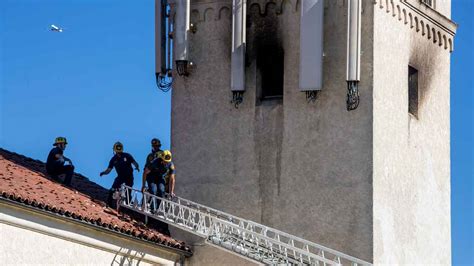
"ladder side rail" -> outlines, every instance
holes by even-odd
[[[255,233],[266,234],[267,237],[270,237],[278,241],[277,236],[279,232],[267,227],[260,224],[225,213],[209,207],[205,206],[201,204],[190,201],[183,198],[177,198],[177,202],[178,201],[189,206],[209,213],[222,219],[228,220],[241,227],[249,229]],[[300,247],[294,244],[293,238],[289,235],[283,235],[289,240],[284,242],[287,244],[292,242],[293,247],[301,249],[303,248],[304,244],[300,244]],[[309,249],[304,251],[310,253]]]
[[[235,225],[224,220],[222,221],[218,218],[189,207],[180,205],[170,200],[158,197],[146,192],[142,194],[141,205],[138,204],[139,200],[136,194],[135,199],[131,201],[129,197],[125,197],[122,201],[120,205],[127,208],[131,209],[148,217],[148,216],[168,223],[172,222],[180,228],[206,238],[212,231],[216,232],[218,236],[225,237],[229,229],[236,231],[238,236],[245,240],[245,233],[240,226]],[[149,201],[152,205],[157,199],[161,201],[159,206],[157,206],[157,213],[154,215],[150,213],[147,204]],[[206,230],[201,222],[203,220],[202,216],[206,217],[212,222],[209,224],[210,230]],[[288,260],[287,255],[275,254],[284,262]],[[129,195],[140,191],[128,188],[125,193]],[[171,216],[169,210],[172,208],[176,209],[176,205],[179,209],[177,214],[173,211]],[[181,225],[175,221],[179,219],[188,221]],[[262,237],[253,235],[252,231],[246,230],[248,234],[257,238]],[[223,241],[232,247],[235,247],[234,243],[227,241]],[[260,248],[250,243],[249,244],[254,250]],[[263,257],[259,260],[263,262],[268,262],[268,260]],[[265,239],[265,243],[269,243],[269,239]],[[230,250],[236,252],[235,248],[231,248]],[[148,200],[151,198],[155,198],[155,200]],[[272,243],[280,246],[279,243]],[[182,217],[187,213],[187,217]],[[199,219],[196,221],[196,216]],[[250,254],[250,251],[245,252]],[[228,248],[223,245],[224,248]],[[241,250],[239,253],[243,253]]]
[[[157,197],[158,199],[162,200],[162,202],[157,209],[159,213],[163,213],[163,215],[154,215],[139,206],[135,206],[131,201],[125,201],[120,202],[120,206],[133,210],[148,217],[154,218],[162,221],[168,223],[173,222],[174,225],[180,228],[205,238],[208,236],[208,231],[210,230],[205,230],[205,228],[199,227],[195,228],[189,225],[176,223],[171,219],[167,218],[165,214],[166,210],[165,204],[161,204],[167,201],[171,204],[176,204],[175,202],[169,201],[165,199]],[[188,209],[188,216],[191,216],[195,211],[195,210],[182,206],[176,206],[180,208]],[[206,214],[201,213],[201,218],[205,218]],[[209,215],[207,215],[209,219],[213,218]],[[150,194],[147,196],[151,196],[155,197],[155,196]],[[172,218],[177,218],[178,216]]]
[[[280,235],[282,237],[296,241],[295,248],[304,249],[302,250],[308,250],[308,252],[317,254],[321,250],[325,251],[326,256],[330,255],[334,256],[334,259],[340,259],[354,263],[364,265],[371,265],[371,263],[362,260],[327,247],[301,238],[281,231],[252,221],[229,214],[203,205],[180,197],[176,197],[182,203],[186,204],[190,206],[196,206],[196,208],[206,210],[210,213],[215,213],[216,216],[220,216],[224,217],[230,221],[241,221],[248,224],[253,226],[257,229],[266,232],[266,234],[272,233],[276,234],[274,239],[276,239],[276,235]],[[305,249],[305,246],[311,247],[315,249],[313,253],[310,248]]]
[[[283,260],[281,259],[279,260],[275,259],[271,260],[271,259],[263,255],[253,248],[248,251],[245,255],[237,252],[230,247],[225,247],[227,246],[215,243],[211,238],[210,240],[206,240],[206,243],[210,245],[225,251],[228,252],[233,252],[235,256],[236,255],[248,260],[255,262],[256,261],[269,265],[280,265],[289,264],[284,262],[287,260]]]
[[[261,246],[254,242],[251,242],[244,238],[240,237],[239,231],[242,229],[224,221],[217,221],[215,222],[221,224],[217,227],[222,228],[227,228],[224,231],[224,235],[228,234],[230,228],[230,234],[225,237],[220,238],[216,239],[214,238],[210,239],[211,243],[215,245],[219,245],[227,249],[248,257],[268,264],[272,264],[276,263],[281,264],[287,263],[290,261],[294,264],[300,263],[299,262],[287,256],[287,254],[280,254],[272,252],[263,252]],[[267,246],[265,249],[269,251]],[[237,235],[235,234],[237,231]]]
[[[280,262],[288,262],[288,254],[282,254],[271,252],[274,245],[280,246],[284,243],[279,243],[271,239],[261,235],[255,235],[252,231],[248,230],[229,222],[230,221],[222,220],[217,217],[208,216],[214,221],[214,227],[210,230],[215,233],[209,236],[209,239],[214,245],[219,244],[225,248],[241,254],[251,254],[252,250],[256,250],[261,246],[248,240],[250,236],[258,240],[260,238],[264,240],[263,242],[269,243],[272,245],[268,245],[265,248],[278,257]],[[337,264],[321,257],[316,257],[315,260],[322,260],[327,263],[332,264]],[[284,250],[295,250],[290,246],[284,245]],[[264,258],[260,258],[259,261],[268,262]],[[292,259],[292,263],[299,263],[299,261]],[[245,249],[246,244],[251,250]],[[180,206],[184,208],[190,208],[186,206]],[[300,253],[296,249],[294,253]],[[234,239],[233,241],[229,241],[229,239]],[[216,237],[218,240],[213,241]],[[304,254],[307,256],[312,254]],[[239,244],[235,242],[242,242]]]
[[[229,219],[229,220],[233,219],[240,220],[245,220],[240,218],[221,211],[212,208],[186,199],[175,196],[174,198],[176,198],[181,204],[194,208],[201,210],[205,210],[207,212],[216,216],[222,216],[219,218],[225,219]]]
[[[262,240],[264,240],[271,245],[281,246],[286,253],[290,252],[294,254],[299,254],[303,255],[308,258],[312,257],[317,260],[331,264],[338,264],[331,260],[309,252],[296,248],[290,244],[279,241],[265,235],[259,234],[255,234],[255,232],[247,229],[243,227],[226,220],[222,220],[222,219],[218,217],[211,217],[211,215],[204,213],[200,210],[193,209],[187,206],[179,205],[173,201],[165,198],[161,198],[146,192],[145,193],[147,197],[152,197],[161,201],[160,205],[163,205],[163,203],[175,204],[180,208],[184,208],[189,210],[190,212],[208,215],[212,219],[214,218],[214,223],[217,225],[222,224],[221,228],[229,230],[235,230],[241,238],[245,238],[245,234],[251,235]],[[226,230],[224,230],[223,235],[227,234]]]
[[[138,204],[132,204],[128,197],[122,198],[121,205],[136,211],[145,215],[153,217],[168,223],[171,222],[175,225],[186,230],[204,237],[208,237],[208,232],[212,231],[212,228],[205,228],[201,226],[199,232],[193,227],[198,224],[196,221],[192,221],[193,226],[185,223],[183,226],[173,220],[179,216],[174,214],[173,215],[172,219],[167,219],[165,204],[176,207],[185,209],[189,213],[188,217],[194,217],[198,212],[199,216],[198,220],[203,219],[207,216],[210,220],[216,219],[216,223],[220,223],[255,236],[256,238],[260,238],[266,242],[279,247],[280,251],[283,249],[287,254],[290,250],[294,254],[299,254],[308,258],[308,262],[312,258],[323,263],[336,264],[337,257],[333,260],[308,251],[285,242],[279,241],[281,235],[291,240],[294,237],[286,233],[280,234],[278,230],[268,227],[237,217],[212,209],[215,213],[222,213],[224,217],[233,217],[243,222],[252,224],[252,227],[248,229],[231,221],[226,220],[219,217],[211,217],[211,214],[203,212],[209,208],[196,203],[183,205],[183,201],[186,203],[190,201],[180,198],[179,198],[178,202],[156,196],[146,192],[145,193],[127,186],[123,185],[123,189],[133,192],[137,192],[143,195],[142,199],[153,198],[161,201],[157,211],[163,213],[163,218],[158,215],[153,215],[147,210],[146,201],[142,200],[143,207],[139,207]],[[255,227],[259,228],[266,234],[260,234],[254,230],[248,230]],[[277,239],[268,236],[268,232],[272,232]],[[190,205],[202,206],[201,208],[193,209]],[[309,244],[315,244],[308,241]],[[299,258],[295,255],[295,259]]]
[[[297,254],[303,256],[310,262],[310,258],[319,261],[334,265],[338,265],[334,261],[305,251],[297,249],[290,245],[286,243],[277,241],[273,239],[266,236],[260,234],[256,234],[252,231],[246,229],[225,220],[221,220],[216,217],[219,223],[227,225],[229,227],[231,227],[243,237],[244,239],[246,234],[251,235],[260,243],[264,243],[259,247],[264,247],[269,251],[275,250],[274,246],[279,247],[280,252],[272,252],[273,254],[277,254],[281,256],[284,254],[283,258],[288,258],[290,253],[293,253],[290,255]],[[294,260],[294,263],[299,263],[299,260]],[[293,257],[298,258],[298,255]]]
[[[232,231],[228,236],[226,233],[229,233],[226,225],[217,221],[216,226],[216,230],[221,232],[221,234],[214,234],[210,235],[206,241],[207,243],[216,247],[221,248],[227,251],[231,251],[241,256],[269,264],[266,258],[262,253],[258,251],[256,246],[251,243],[246,243],[242,240],[238,238],[238,235],[232,235]]]

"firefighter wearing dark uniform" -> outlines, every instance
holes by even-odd
[[[113,147],[114,155],[109,162],[108,168],[104,171],[100,173],[100,176],[106,175],[110,173],[113,168],[115,168],[117,175],[111,188],[109,192],[108,200],[107,201],[110,207],[114,205],[113,197],[113,193],[124,183],[128,186],[133,187],[133,171],[132,164],[138,172],[139,171],[139,167],[137,162],[135,160],[130,154],[123,152],[123,146],[121,142],[116,142]]]
[[[159,197],[163,197],[167,191],[170,195],[174,196],[174,187],[175,169],[174,165],[171,160],[172,159],[170,150],[166,150],[164,151],[155,153],[155,158],[146,166],[143,174],[142,183],[142,191],[145,191],[147,184],[148,190],[150,193]],[[156,206],[151,206],[154,208],[159,206],[160,202],[156,202]]]
[[[151,141],[151,145],[152,147],[151,152],[147,155],[145,164],[144,168],[146,168],[157,156],[156,152],[163,152],[161,149],[161,143],[159,139],[155,138],[154,137]]]
[[[62,137],[57,137],[53,146],[55,146],[50,152],[47,159],[46,166],[46,170],[50,177],[59,182],[59,175],[65,175],[64,182],[65,185],[70,186],[71,184],[72,178],[74,171],[74,167],[71,160],[69,158],[65,157],[63,153],[66,148],[67,142],[66,138]],[[67,161],[68,165],[64,165]]]
[[[164,180],[165,186],[165,192],[169,194],[171,197],[175,196],[174,190],[175,180],[175,166],[173,162],[172,161],[172,157],[171,152],[167,150],[160,154],[160,167],[158,167],[159,171],[159,176]]]

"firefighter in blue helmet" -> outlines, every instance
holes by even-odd
[[[65,175],[64,182],[65,185],[70,186],[71,184],[72,178],[74,171],[74,167],[71,160],[64,156],[64,150],[66,149],[67,141],[65,137],[57,137],[54,142],[53,146],[55,146],[49,153],[46,164],[46,170],[49,176],[55,180],[60,182],[59,177],[61,175]]]
[[[135,168],[135,170],[139,171],[139,165],[132,156],[128,153],[123,152],[123,144],[119,142],[116,142],[113,147],[114,155],[109,162],[108,168],[99,174],[101,176],[106,175],[110,173],[113,168],[115,168],[117,175],[111,188],[109,192],[108,200],[107,200],[109,207],[114,205],[113,197],[113,193],[120,188],[123,183],[132,188],[134,179],[133,175],[133,171],[132,164]]]

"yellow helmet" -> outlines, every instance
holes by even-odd
[[[123,152],[123,144],[120,142],[116,142],[113,147],[113,151],[117,153]]]
[[[55,143],[52,145],[55,146],[58,144],[62,144],[61,143],[67,144],[67,141],[65,137],[58,137],[55,139]]]
[[[159,158],[163,160],[164,162],[168,163],[172,161],[172,155],[170,151],[168,150],[164,150],[166,151],[161,152],[158,154]]]

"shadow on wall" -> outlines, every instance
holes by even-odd
[[[119,266],[126,265],[136,265],[138,266],[145,255],[146,254],[142,252],[134,251],[132,255],[132,250],[123,248],[121,248],[115,255],[110,265],[112,266],[121,265]]]

